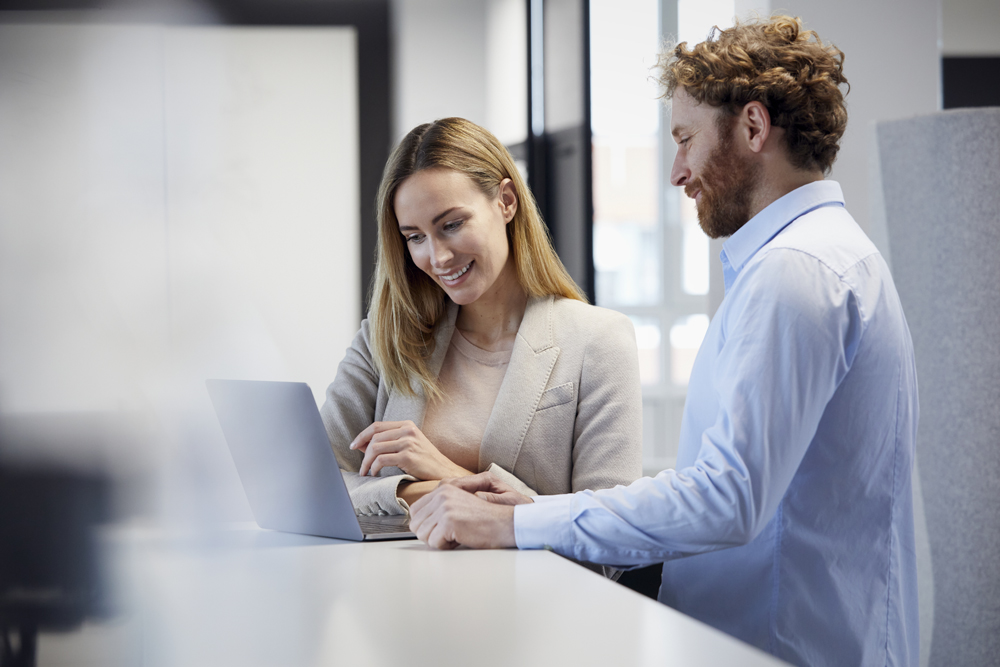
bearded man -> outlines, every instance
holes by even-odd
[[[833,164],[847,120],[843,96],[843,53],[803,28],[798,18],[778,17],[723,30],[690,49],[683,42],[660,57],[659,72],[672,106],[671,131],[678,148],[670,179],[696,201],[701,228],[711,237],[728,237],[722,252],[726,293],[694,364],[682,423],[677,468],[610,490],[526,499],[485,474],[444,484],[413,506],[411,528],[431,546],[550,548],[567,557],[625,568],[664,562],[660,601],[792,663],[807,665],[917,665],[918,637],[911,481],[918,410],[912,342],[888,266],[846,210],[839,184],[823,179]]]

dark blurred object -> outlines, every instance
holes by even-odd
[[[657,600],[662,577],[662,563],[623,572],[617,581],[622,585],[641,594],[654,600]]]
[[[96,472],[67,467],[32,465],[0,459],[0,667],[34,665],[38,631],[68,631],[78,626],[88,617],[106,615],[108,606],[103,585],[95,528],[110,518],[110,484],[107,478]],[[5,443],[0,442],[0,453]]]
[[[950,109],[976,107],[991,107],[1000,106],[1000,57],[950,57],[946,56],[942,60],[943,108]]]

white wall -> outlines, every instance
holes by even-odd
[[[416,125],[449,116],[460,116],[481,125],[486,123],[486,63],[487,3],[483,0],[395,0],[391,6],[393,40],[394,142],[401,138]]]
[[[942,50],[946,56],[1000,56],[1000,2],[996,0],[946,0],[942,5]]]
[[[527,116],[527,56],[526,15],[523,0],[396,0],[392,3],[394,120],[393,138],[396,142],[416,125],[449,116],[463,117],[489,129],[504,143],[519,143],[526,138]]]

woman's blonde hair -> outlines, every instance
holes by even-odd
[[[377,261],[372,285],[369,314],[372,350],[375,362],[390,389],[414,396],[420,387],[428,398],[441,396],[437,380],[427,365],[434,350],[434,331],[446,311],[448,299],[444,291],[413,263],[399,228],[394,208],[395,194],[403,181],[417,172],[431,168],[451,169],[467,175],[488,198],[496,197],[502,180],[511,179],[518,197],[518,205],[512,221],[505,226],[519,282],[529,297],[552,295],[585,301],[584,295],[569,275],[556,254],[533,197],[505,147],[488,131],[463,118],[446,118],[416,127],[405,136],[391,154],[384,170],[376,202],[378,226]]]

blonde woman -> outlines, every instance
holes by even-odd
[[[641,475],[641,402],[636,344],[630,320],[618,313],[589,305],[555,254],[531,194],[505,148],[487,130],[458,117],[415,127],[394,150],[386,166],[377,199],[378,252],[370,312],[341,363],[321,411],[334,450],[359,515],[405,514],[410,504],[436,486],[439,480],[490,470],[527,495],[554,494],[629,484]]]

